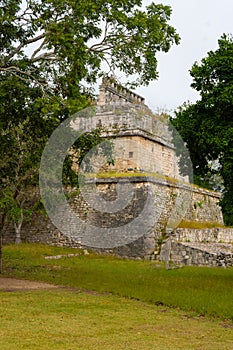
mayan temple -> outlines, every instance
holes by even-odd
[[[36,214],[31,223],[25,223],[22,232],[22,240],[30,242],[42,242],[54,245],[77,247],[105,252],[131,258],[158,259],[188,265],[229,266],[233,265],[232,251],[233,229],[224,228],[222,213],[219,204],[220,194],[191,184],[192,180],[192,174],[183,176],[180,170],[174,142],[174,138],[166,115],[155,115],[145,103],[144,98],[120,85],[112,78],[104,78],[100,87],[98,99],[94,107],[94,112],[84,116],[78,115],[74,125],[78,130],[79,125],[87,124],[93,130],[99,127],[102,131],[102,136],[111,143],[113,162],[109,162],[100,155],[93,155],[93,168],[87,174],[85,186],[82,192],[70,201],[70,207],[80,219],[81,224],[75,226],[71,221],[70,225],[74,227],[73,234],[67,235],[59,231],[48,219]],[[9,234],[4,239],[9,242],[13,240]]]

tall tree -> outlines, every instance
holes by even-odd
[[[207,57],[202,59],[201,64],[195,63],[190,72],[193,79],[192,87],[200,93],[200,100],[193,104],[185,104],[177,111],[176,116],[172,121],[176,128],[187,144],[193,164],[195,177],[198,184],[204,184],[211,187],[211,181],[216,174],[222,178],[224,187],[221,203],[226,225],[233,225],[233,37],[224,34],[218,41],[219,46],[217,50],[208,52]]]
[[[57,96],[77,99],[77,91],[87,91],[81,84],[81,80],[92,83],[103,73],[101,64],[105,61],[111,71],[117,68],[129,75],[138,74],[137,84],[147,84],[158,77],[156,52],[161,51],[167,52],[173,43],[179,43],[179,37],[173,27],[168,24],[171,13],[171,7],[152,3],[145,11],[141,10],[142,0],[123,0],[118,2],[111,0],[91,0],[84,2],[80,0],[59,1],[49,0],[28,1],[16,0],[5,0],[0,9],[1,25],[0,52],[1,58],[0,71],[14,75],[40,86],[43,91],[48,93],[52,91]]]

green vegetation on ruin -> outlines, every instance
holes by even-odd
[[[178,227],[179,228],[197,229],[201,229],[218,228],[225,228],[225,226],[220,224],[221,223],[215,222],[202,222],[182,220],[179,224]]]
[[[139,177],[149,177],[161,179],[170,182],[172,182],[187,185],[189,185],[189,183],[162,174],[153,172],[143,172],[133,171],[135,170],[125,172],[117,171],[112,171],[110,170],[106,172],[96,173],[85,173],[85,177],[88,179],[88,178],[92,179],[93,178],[110,178]]]
[[[197,189],[201,189],[202,191],[211,192],[215,194],[217,192],[210,189],[204,188],[195,184],[183,181],[160,173],[152,172],[141,172],[133,170],[131,171],[122,171],[108,170],[108,171],[96,173],[86,172],[84,175],[86,179],[98,178],[99,179],[115,178],[140,177],[148,177],[155,178],[180,185],[192,186],[194,190]]]

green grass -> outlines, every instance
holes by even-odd
[[[3,250],[4,265],[4,275],[50,282],[59,285],[75,287],[80,289],[111,293],[119,296],[136,299],[153,304],[160,304],[173,307],[192,312],[197,315],[206,315],[224,318],[233,319],[233,268],[224,269],[220,268],[188,267],[170,270],[165,270],[163,266],[150,261],[135,261],[106,256],[92,254],[71,258],[64,258],[57,260],[44,260],[45,255],[64,254],[74,252],[78,250],[33,244],[23,244],[19,245],[5,246]]]
[[[215,319],[201,318],[194,318],[187,314],[182,313],[176,310],[151,305],[141,302],[111,295],[103,295],[83,293],[59,289],[50,291],[0,292],[0,317],[1,321],[0,334],[0,346],[1,350],[83,350],[149,350],[154,349],[165,350],[184,349],[195,350],[199,349],[212,350],[228,350],[232,348],[232,333],[231,324],[227,321],[220,321]]]
[[[85,177],[88,179],[95,178],[112,178],[133,177],[150,177],[164,180],[173,183],[183,185],[187,185],[194,188],[195,189],[199,189],[203,190],[203,189],[208,192],[217,193],[217,192],[209,188],[204,188],[196,184],[192,183],[183,180],[175,179],[177,178],[167,176],[160,173],[154,172],[139,172],[135,170],[124,172],[126,171],[122,171],[112,170],[108,169],[107,171],[97,173],[93,173],[89,172],[85,173]]]
[[[105,172],[99,173],[87,173],[85,174],[86,178],[113,178],[132,177],[150,177],[164,180],[170,182],[178,183],[182,184],[191,185],[187,182],[185,182],[159,173],[151,172],[141,172],[133,171],[123,172],[112,170],[110,170]]]
[[[197,229],[217,228],[227,228],[224,225],[217,222],[203,222],[197,221],[199,222],[193,221],[182,220],[179,224],[178,227],[179,228]]]

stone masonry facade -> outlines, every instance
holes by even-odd
[[[183,209],[180,213],[177,204],[178,212],[174,212],[174,220],[184,220],[188,222],[197,222],[208,223],[214,220],[220,223],[222,222],[222,216],[221,211],[218,205],[219,196],[213,192],[211,192],[197,188],[193,191],[193,186],[184,186],[157,178],[130,177],[134,190],[134,195],[132,200],[128,206],[118,213],[101,213],[91,208],[89,204],[80,194],[70,201],[70,206],[81,219],[91,225],[102,227],[117,227],[123,236],[124,232],[123,226],[131,222],[142,210],[149,196],[153,203],[150,210],[147,214],[145,224],[142,222],[138,228],[139,232],[134,232],[138,238],[128,244],[110,249],[93,249],[102,252],[112,253],[124,257],[148,259],[155,259],[159,258],[160,245],[161,239],[166,239],[166,233],[174,230],[173,222],[171,219],[171,213],[179,196],[185,200],[188,200],[188,206]],[[51,222],[48,218],[38,214],[34,214],[32,221],[24,224],[22,230],[22,240],[28,242],[37,242],[70,247],[87,248],[91,248],[88,246],[82,246],[73,238],[62,234]],[[212,241],[225,242],[231,242],[232,234],[229,237],[229,230],[218,234],[218,238],[213,233],[213,229],[208,229],[208,235],[203,235],[201,230],[197,232],[192,229],[188,234],[186,229],[176,229],[177,235],[177,243],[183,241],[186,243],[193,241],[199,237],[199,242],[210,241],[210,236]],[[116,195],[117,178],[108,178],[106,179],[99,179],[97,184],[98,192],[104,196],[106,200],[113,199]],[[15,239],[13,227],[9,226],[6,230],[5,242],[9,243],[13,243]],[[153,227],[148,227],[148,221],[156,217]],[[80,226],[76,236],[81,236],[83,228]],[[201,207],[195,204],[199,202],[203,202]],[[125,179],[121,177],[121,182]],[[163,260],[162,253],[160,259]],[[185,192],[187,195],[182,197]],[[166,244],[162,247],[167,248]]]

